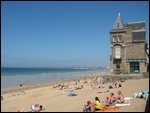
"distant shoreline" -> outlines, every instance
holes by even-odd
[[[60,69],[100,69],[107,70],[107,68],[105,67],[65,67],[61,66],[63,67],[0,67],[3,68],[25,68],[38,69],[55,69],[53,68]]]

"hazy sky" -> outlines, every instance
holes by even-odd
[[[94,1],[88,2],[71,1],[69,2],[53,2],[49,1],[45,2],[40,1],[36,2],[30,2],[26,1],[22,2],[14,1],[16,2],[2,2],[1,15],[1,45],[1,66],[18,67],[46,67],[53,66],[51,67],[60,66],[109,66],[109,56],[111,55],[110,44],[110,38],[109,31],[113,28],[115,20],[120,11],[123,23],[141,21],[146,21],[146,37],[149,42],[149,3],[144,1],[140,1],[130,2],[126,1],[116,2],[103,2]]]

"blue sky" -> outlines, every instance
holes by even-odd
[[[89,66],[93,67],[102,66],[109,66],[109,57],[111,53],[110,46],[110,41],[109,32],[113,27],[116,17],[120,11],[123,23],[141,21],[146,21],[146,37],[149,42],[149,3],[144,1],[134,2],[125,1],[117,2],[119,1],[113,2],[114,1],[100,2],[96,1],[82,2],[77,1],[63,2],[58,1],[56,2],[52,1],[38,2],[17,1],[13,2],[2,2],[1,7],[2,11],[1,12],[1,45],[1,66],[16,67],[42,67],[73,66]]]

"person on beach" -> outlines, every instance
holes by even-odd
[[[115,88],[111,85],[110,84],[108,88],[110,89]]]
[[[144,93],[143,93],[142,89],[138,94],[139,99],[140,98],[143,98]]]
[[[78,81],[76,79],[74,82],[74,85],[77,85],[78,83]]]
[[[53,85],[53,88],[57,88],[57,86]]]
[[[20,112],[40,112],[42,110],[43,106],[39,104],[35,104],[34,106],[33,104],[29,110],[25,110],[21,108],[17,111]]]
[[[114,85],[115,89],[116,88],[122,87],[122,84],[118,82],[117,81]]]
[[[102,104],[97,96],[96,98],[95,96],[95,110],[101,110],[102,108]]]
[[[118,91],[118,96],[116,98],[118,103],[124,103],[125,102],[124,97],[124,96],[121,91]]]
[[[113,87],[115,88],[119,87],[116,85],[118,85],[117,81],[116,83],[113,83]]]
[[[104,88],[103,86],[97,85],[91,85],[91,86],[93,89]]]
[[[116,98],[114,97],[114,93],[110,93],[110,97],[107,97],[106,100],[107,105],[110,105],[116,102]]]
[[[83,87],[83,85],[79,86],[81,87],[75,87],[75,90],[82,89]]]
[[[84,105],[83,110],[83,112],[94,112],[94,107],[92,103],[90,102],[92,101],[87,101],[87,103],[88,104]]]
[[[86,80],[84,80],[83,83],[86,84],[89,82]]]
[[[74,96],[77,96],[77,94],[74,94],[76,93],[72,90],[70,90],[70,94],[67,96],[72,96],[70,97]]]
[[[110,97],[106,97],[105,106],[109,106],[110,105],[109,98]]]
[[[24,86],[22,85],[24,84],[20,84],[20,87]]]
[[[110,89],[122,87],[122,85],[116,82],[115,84],[114,82],[111,86],[110,84],[108,88]]]

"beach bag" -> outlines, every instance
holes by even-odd
[[[145,100],[148,100],[149,96],[149,94],[145,93],[143,97]]]
[[[136,92],[134,92],[134,97],[137,98],[138,98],[138,93]]]

